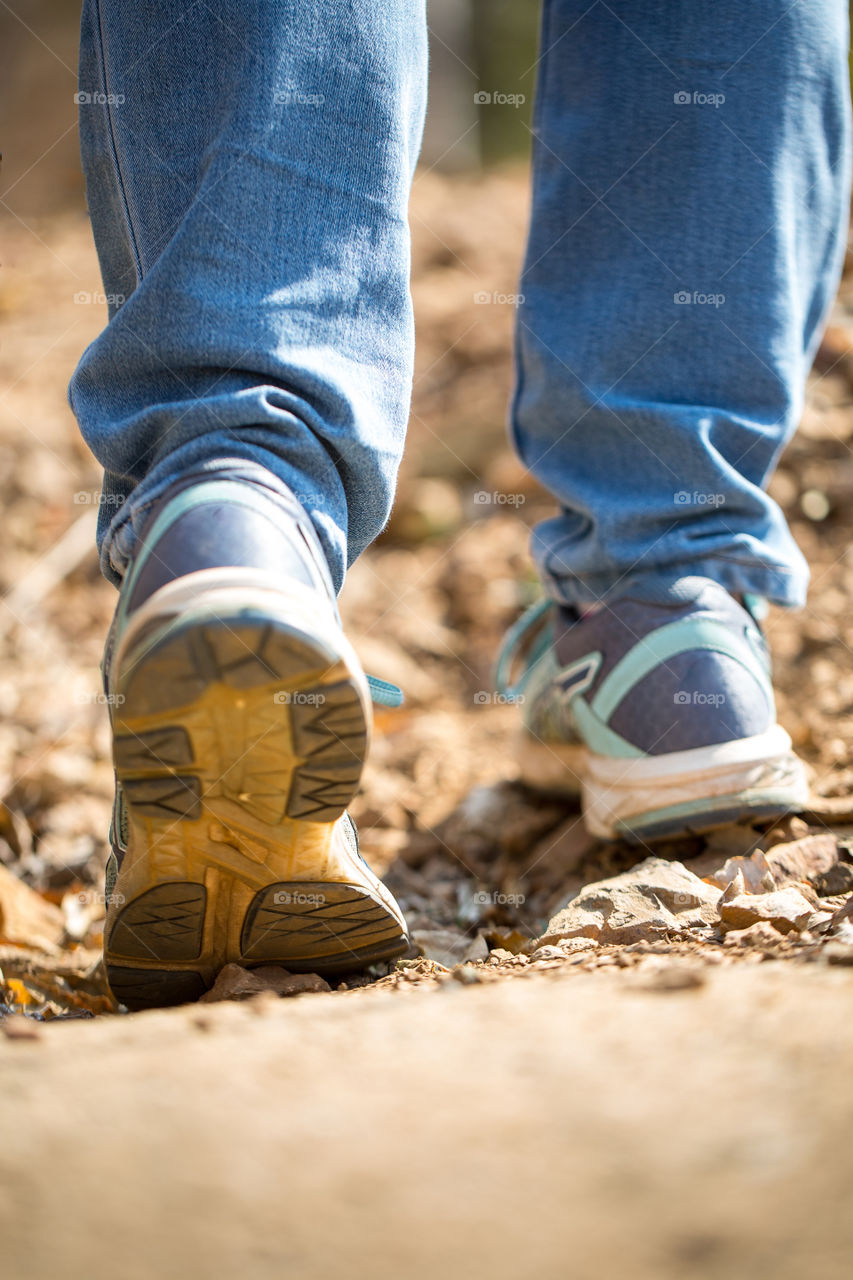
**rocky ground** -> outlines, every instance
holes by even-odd
[[[165,1223],[157,1241],[134,1230],[121,1275],[210,1274],[218,1257],[253,1275],[278,1274],[289,1261],[298,1275],[428,1273],[449,1262],[500,1276],[532,1267],[557,1276],[571,1247],[577,1277],[614,1269],[627,1276],[839,1276],[850,1273],[849,1002],[853,980],[853,566],[847,552],[853,523],[853,272],[846,279],[811,381],[803,423],[772,484],[814,569],[809,606],[801,615],[770,614],[782,720],[813,773],[810,809],[779,824],[638,849],[592,841],[570,805],[529,795],[514,782],[510,745],[517,710],[493,697],[489,669],[502,630],[537,593],[526,541],[550,502],[512,458],[503,431],[510,367],[511,304],[527,212],[524,177],[508,172],[479,181],[421,176],[414,193],[415,293],[420,332],[410,449],[391,526],[350,575],[342,607],[365,666],[405,688],[405,708],[379,714],[373,755],[355,811],[367,856],[393,887],[413,925],[413,953],[395,966],[329,987],[276,972],[223,974],[215,1002],[167,1014],[123,1016],[110,999],[98,961],[112,766],[96,665],[114,601],[91,552],[99,477],[65,406],[65,386],[78,354],[105,320],[87,222],[78,213],[4,226],[5,266],[0,295],[2,557],[0,561],[0,1083],[5,1097],[0,1226],[22,1277],[61,1267],[71,1276],[107,1274],[98,1221],[123,1222],[130,1204]],[[30,1231],[34,1203],[54,1224],[45,1236]],[[203,1239],[186,1222],[215,1224]]]

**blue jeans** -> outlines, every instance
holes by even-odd
[[[532,222],[518,317],[518,374],[511,429],[521,458],[554,496],[560,513],[534,529],[533,550],[549,595],[567,602],[588,602],[689,572],[790,605],[803,600],[808,573],[780,512],[762,488],[800,413],[805,375],[841,270],[850,175],[846,0],[719,0],[703,7],[692,0],[545,0],[535,126]],[[311,515],[339,587],[347,565],[380,532],[390,507],[408,412],[413,346],[406,202],[422,124],[426,79],[423,0],[254,0],[218,0],[179,12],[162,1],[85,0],[81,52],[81,132],[89,202],[111,312],[108,327],[83,356],[70,390],[81,430],[107,472],[100,539],[104,571],[120,581],[141,520],[166,485],[191,466],[260,465],[287,482]]]

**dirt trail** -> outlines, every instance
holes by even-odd
[[[322,999],[216,1006],[41,1028],[39,1040],[0,1041],[0,1226],[5,1274],[18,1280],[238,1276],[356,1277],[517,1276],[696,1280],[847,1280],[852,1255],[853,1020],[838,1015],[853,997],[853,970],[764,964],[713,972],[701,986],[663,992],[621,972],[538,978],[469,989],[452,980],[401,999],[363,991]]]

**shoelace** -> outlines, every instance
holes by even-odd
[[[519,680],[514,685],[510,679],[511,671],[521,652],[525,639],[537,626],[541,626],[553,607],[553,601],[546,597],[532,604],[507,631],[502,642],[495,665],[493,678],[496,690],[510,701],[520,696],[534,666],[547,652],[550,647],[550,638],[547,628],[543,626],[540,638],[530,649],[525,668]]]
[[[366,678],[372,699],[375,704],[388,707],[399,707],[405,700],[401,689],[392,683],[367,674]]]

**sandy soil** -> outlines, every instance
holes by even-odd
[[[702,986],[666,991],[618,973],[553,977],[467,989],[450,979],[435,988],[415,986],[405,998],[369,993],[201,1008],[41,1029],[39,1040],[0,1043],[4,1138],[0,1155],[0,1229],[6,1274],[20,1280],[213,1276],[386,1277],[479,1276],[585,1280],[610,1274],[645,1280],[840,1280],[850,1274],[853,1222],[850,1212],[853,1022],[839,1015],[853,997],[850,969],[792,969],[764,964],[717,972]]]

